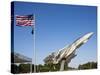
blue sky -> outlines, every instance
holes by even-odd
[[[34,43],[35,42],[35,47],[36,55],[36,63],[38,64],[42,64],[44,63],[43,60],[47,55],[60,49],[67,45],[69,45],[78,38],[84,35],[89,32],[94,32],[94,34],[88,42],[81,47],[76,51],[77,56],[75,57],[69,65],[69,66],[76,67],[80,64],[85,63],[89,61],[97,61],[97,8],[94,6],[87,6],[69,5],[48,4],[36,3],[31,3],[19,2],[15,2],[15,9],[14,14],[17,15],[24,15],[35,14],[35,23],[36,21],[35,28],[35,35],[32,35],[31,32],[31,27],[17,27],[14,22],[15,28],[14,32],[15,40],[14,47],[16,52],[22,53],[23,54],[27,56],[32,58],[34,53],[33,54],[34,47]],[[35,41],[33,40],[35,36]]]

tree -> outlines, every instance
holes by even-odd
[[[78,66],[78,69],[96,69],[97,67],[97,62],[89,62]]]
[[[19,67],[19,72],[22,73],[29,73],[30,71],[30,64],[20,64]]]
[[[11,73],[15,73],[13,74],[18,73],[19,73],[19,67],[17,65],[13,64],[11,64]]]

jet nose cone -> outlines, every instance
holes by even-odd
[[[88,34],[92,35],[95,33],[91,32]]]
[[[93,32],[91,32],[86,35],[88,38],[92,36],[93,34]]]
[[[89,32],[91,33],[87,33],[82,39],[84,40],[83,43],[86,43],[89,39],[89,37],[90,39],[93,34],[93,32]]]

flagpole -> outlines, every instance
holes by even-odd
[[[30,73],[32,73],[33,69],[33,64],[34,62],[34,65],[35,65],[35,62],[36,61],[33,62],[33,60],[35,60],[35,37],[34,35],[35,35],[34,29],[35,31],[35,15],[32,15],[33,19],[34,18],[33,22],[34,20],[33,24],[34,23],[31,27],[32,27],[32,31],[31,32],[33,36],[33,56],[32,60],[30,67]],[[35,70],[35,66],[34,66],[34,67]]]
[[[36,57],[35,44],[35,20],[36,22],[35,17],[35,13],[34,15],[34,19],[33,32],[33,36],[34,42],[33,40],[34,44],[34,56],[33,54],[34,58],[33,56],[34,60],[34,72],[36,72]]]

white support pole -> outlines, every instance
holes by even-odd
[[[61,64],[60,69],[60,71],[64,71],[64,67],[65,63],[66,60],[62,60],[60,66]]]

